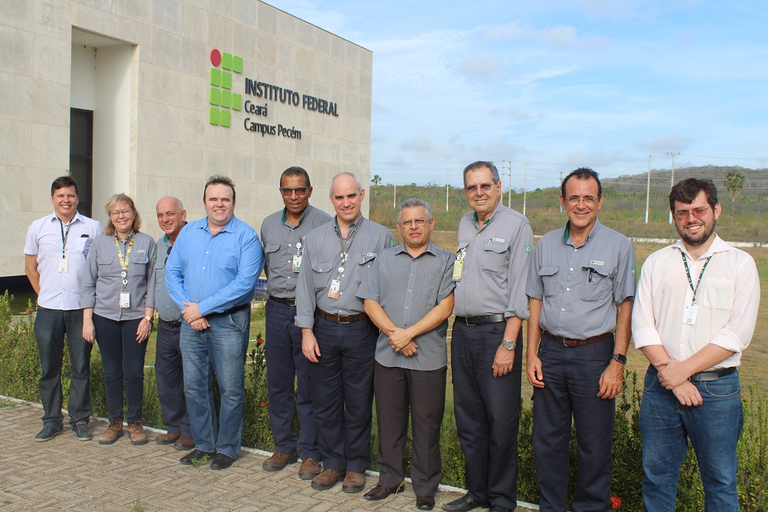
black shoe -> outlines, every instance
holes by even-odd
[[[494,505],[490,508],[489,512],[512,512],[512,509],[509,509],[499,505]]]
[[[201,460],[207,457],[212,459],[216,454],[216,452],[206,452],[201,450],[195,449],[180,459],[180,463],[187,465],[193,465],[193,461]]]
[[[475,509],[476,508],[489,508],[491,504],[487,501],[474,500],[468,493],[461,498],[442,506],[443,510],[450,512],[463,512]]]
[[[234,463],[236,459],[226,455],[222,453],[216,453],[210,465],[210,470],[220,470],[225,469],[229,467]]]
[[[418,509],[425,510],[433,510],[435,503],[435,499],[431,496],[417,496],[416,505]]]
[[[393,488],[389,488],[381,485],[377,485],[364,494],[364,499],[371,501],[377,501],[382,500],[386,498],[392,494],[400,493],[404,491],[404,486],[401,482],[400,484]]]
[[[53,426],[44,426],[42,430],[35,436],[35,440],[39,442],[43,442],[51,440],[52,438],[61,433],[61,427],[57,428]]]
[[[89,431],[87,422],[81,421],[73,425],[72,429],[75,433],[78,441],[87,441],[92,439],[92,435]]]

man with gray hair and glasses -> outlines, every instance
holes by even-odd
[[[447,363],[446,336],[449,318],[453,308],[453,254],[434,245],[430,240],[434,224],[429,204],[423,200],[412,198],[401,203],[397,224],[404,243],[380,252],[356,295],[364,301],[365,311],[380,330],[377,343],[374,382],[376,401],[379,447],[377,461],[380,473],[378,484],[363,496],[372,502],[402,491],[404,475],[403,460],[410,407],[413,429],[411,473],[417,508],[430,511],[434,506],[434,496],[441,478],[440,431],[444,411]]]
[[[478,161],[467,166],[463,171],[465,192],[472,211],[463,216],[459,224],[457,260],[454,265],[453,279],[456,283],[451,355],[456,419],[459,437],[466,460],[467,495],[443,506],[447,512],[460,512],[482,507],[497,511],[515,510],[516,506],[517,482],[517,451],[521,390],[521,361],[522,323],[528,316],[525,282],[533,243],[531,226],[526,217],[504,206],[501,201],[502,185],[497,168],[492,162]]]

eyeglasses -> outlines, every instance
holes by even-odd
[[[126,216],[134,211],[131,209],[123,209],[121,210],[114,210],[109,212],[110,216],[113,217],[119,217],[121,214],[125,216]]]
[[[400,222],[401,225],[407,228],[409,228],[414,225],[420,227],[424,226],[430,219],[421,218],[417,218],[415,219],[407,219]]]
[[[294,193],[299,197],[304,197],[308,193],[309,187],[300,187],[298,188],[281,188],[279,189],[284,197],[290,197]]]
[[[707,207],[702,207],[696,208],[689,210],[677,210],[674,214],[677,220],[683,221],[688,219],[689,215],[693,215],[695,218],[700,219],[705,216],[708,211],[710,207],[706,206]]]
[[[482,192],[487,193],[493,188],[494,184],[490,183],[484,183],[477,185],[473,185],[465,187],[465,191],[469,194],[474,194],[478,193],[478,190],[482,190]]]
[[[576,195],[567,197],[567,201],[570,206],[575,206],[582,202],[587,206],[593,206],[598,202],[598,198],[591,196],[574,196]]]

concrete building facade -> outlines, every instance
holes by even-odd
[[[123,191],[134,198],[144,218],[143,231],[159,237],[153,206],[163,195],[176,195],[183,201],[191,219],[203,217],[202,187],[211,174],[229,175],[237,185],[236,215],[258,229],[263,218],[283,206],[277,189],[280,172],[293,164],[309,170],[315,189],[312,204],[331,212],[327,188],[331,177],[341,171],[356,172],[364,184],[369,180],[372,71],[372,52],[257,0],[0,0],[0,147],[0,223],[5,237],[0,247],[0,277],[24,275],[23,243],[26,230],[33,220],[51,212],[50,183],[58,176],[71,173],[80,186],[81,212],[106,223],[105,203],[112,194]]]

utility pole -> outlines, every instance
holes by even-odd
[[[559,211],[559,220],[558,225],[562,225],[562,217],[563,209],[562,202],[560,202]],[[562,191],[563,174],[562,170],[559,172],[560,178],[560,188]]]
[[[672,152],[668,152],[665,154],[672,157],[672,168],[671,172],[670,191],[671,193],[671,190],[674,185],[675,162],[675,156],[680,154],[679,152],[677,153]],[[672,222],[672,213],[670,208],[669,217],[669,223],[671,226]]]
[[[397,209],[396,203],[397,193],[397,182],[398,176],[396,173],[394,183],[393,202],[393,209]]]
[[[525,164],[524,185],[524,194],[523,211],[523,215],[527,214],[526,213],[527,193],[527,171],[528,163]]]
[[[508,199],[508,203],[507,207],[511,209],[512,184],[512,165],[511,167],[512,162],[510,161],[508,162],[509,166],[509,182]],[[502,203],[503,205],[503,200]]]
[[[645,224],[649,223],[648,222],[649,216],[649,211],[650,189],[650,183],[651,161],[651,157],[654,155],[649,155],[648,160],[648,169],[647,186],[646,203],[645,220]]]
[[[449,210],[449,171],[447,171],[446,176],[446,196],[445,211],[448,212]]]

